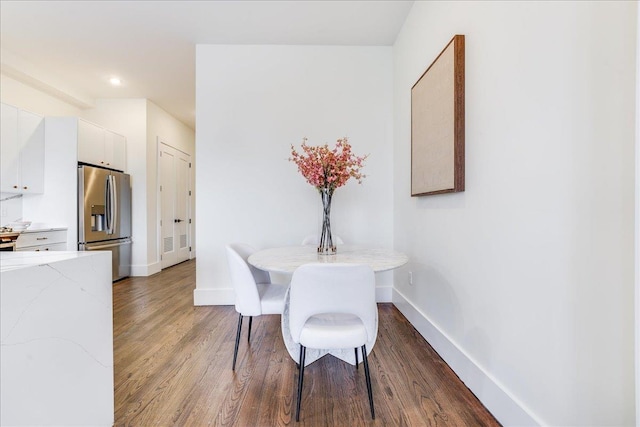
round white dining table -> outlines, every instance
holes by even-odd
[[[258,251],[249,256],[248,261],[251,265],[266,271],[281,273],[293,273],[300,265],[311,263],[346,263],[365,264],[370,266],[374,272],[379,272],[393,269],[401,266],[408,262],[408,257],[400,252],[388,249],[354,245],[338,245],[336,254],[328,255],[318,254],[315,246],[308,245],[306,246],[295,246],[271,248]]]
[[[318,254],[315,245],[271,248],[257,251],[248,257],[248,262],[255,267],[267,271],[277,273],[293,273],[299,266],[310,263],[344,263],[365,264],[370,266],[375,273],[389,270],[402,266],[408,262],[408,257],[403,253],[389,249],[352,245],[338,245],[336,254],[330,255],[324,255]],[[330,354],[355,366],[355,355],[353,349],[314,349],[308,348],[305,357],[305,366],[319,359],[325,355]],[[299,345],[294,342],[289,329],[289,289],[285,296],[285,307],[281,319],[281,325],[284,342],[288,352],[294,361],[299,362]],[[367,353],[371,352],[376,340],[375,335],[372,340],[366,343]],[[376,332],[378,319],[376,316]],[[362,362],[362,356],[358,359]]]

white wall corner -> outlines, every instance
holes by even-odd
[[[235,294],[233,288],[196,288],[194,291],[194,306],[217,305],[235,305]]]
[[[392,286],[377,286],[376,289],[376,302],[379,303],[388,303],[392,302],[393,288]]]
[[[539,426],[545,424],[538,420],[530,411],[496,380],[479,366],[423,313],[416,307],[401,293],[397,289],[393,289],[392,302],[459,377],[501,424],[507,426]]]

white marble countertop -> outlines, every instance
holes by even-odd
[[[41,223],[32,223],[29,227],[23,230],[15,230],[21,233],[31,233],[47,231],[66,230],[69,228],[64,225],[57,224]]]
[[[90,256],[93,252],[69,251],[52,251],[46,252],[42,251],[38,252],[23,251],[17,251],[13,252],[0,252],[0,272],[10,270],[35,266],[45,264],[49,264],[54,262]]]
[[[403,265],[408,262],[408,257],[403,253],[389,249],[351,245],[338,245],[336,255],[321,255],[317,253],[317,248],[311,244],[307,246],[298,246],[274,248],[260,250],[254,253],[248,258],[248,262],[257,268],[271,272],[286,273],[293,273],[298,266],[309,263],[354,263],[370,265],[374,272],[379,272],[393,269]]]
[[[12,226],[10,222],[4,226],[12,228],[13,232],[20,233],[33,233],[51,231],[68,230],[68,226],[60,224],[42,223],[33,223],[26,228],[21,228],[16,226]]]

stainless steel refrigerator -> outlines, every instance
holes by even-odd
[[[101,250],[112,252],[112,281],[130,276],[131,268],[131,196],[130,175],[106,169],[84,165],[78,165],[78,250],[83,251]]]

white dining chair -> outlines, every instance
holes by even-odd
[[[314,263],[301,266],[293,273],[290,290],[289,315],[289,325],[293,341],[300,345],[299,372],[297,391],[296,422],[299,420],[303,383],[306,348],[335,349],[354,348],[356,356],[356,367],[358,366],[357,351],[361,349],[372,420],[375,419],[373,399],[366,344],[374,338],[377,333],[377,307],[375,299],[375,278],[373,270],[366,265],[339,263]]]
[[[256,268],[247,263],[247,259],[256,250],[247,244],[234,243],[226,246],[227,258],[236,297],[235,302],[235,309],[239,314],[234,352],[232,370],[235,370],[241,332],[243,317],[249,316],[248,335],[247,342],[250,342],[252,320],[254,316],[273,314],[282,314],[284,310],[284,298],[288,286],[272,283],[268,272]]]
[[[303,246],[310,245],[317,246],[319,243],[319,236],[317,235],[309,235],[303,239],[302,244]],[[332,236],[333,244],[340,245],[344,244],[344,242],[339,236],[333,235]]]

